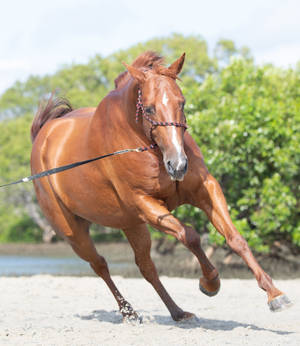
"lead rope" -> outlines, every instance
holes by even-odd
[[[138,88],[138,95],[136,107],[136,122],[138,122],[139,118],[140,111],[142,111],[142,116],[151,123],[150,137],[153,142],[149,147],[143,146],[145,147],[139,147],[135,149],[127,149],[121,150],[108,154],[100,156],[87,160],[81,161],[66,165],[47,170],[37,174],[22,178],[16,181],[1,185],[0,184],[0,188],[21,183],[23,182],[27,182],[43,177],[48,176],[64,171],[83,165],[87,164],[91,162],[103,159],[107,157],[123,154],[130,152],[142,152],[146,151],[150,149],[155,149],[158,147],[153,139],[152,135],[152,131],[158,126],[170,126],[183,127],[187,130],[187,125],[182,123],[172,122],[159,122],[155,121],[148,116],[145,111],[142,101],[142,95],[141,90],[142,89]]]
[[[87,160],[81,161],[66,165],[47,170],[37,174],[22,178],[22,179],[2,185],[1,184],[0,188],[24,182],[28,182],[42,177],[48,176],[67,170],[98,160],[100,160],[104,158],[116,155],[124,154],[130,152],[143,152],[149,149],[147,148],[149,147],[138,147],[140,148],[132,149],[126,149],[118,151],[108,154],[100,156]]]

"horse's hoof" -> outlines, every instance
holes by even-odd
[[[269,302],[268,303],[269,307],[272,312],[279,312],[288,308],[292,306],[293,305],[287,296],[283,294],[275,298]]]
[[[204,278],[200,278],[199,287],[200,291],[206,295],[210,297],[212,297],[216,295],[219,292],[220,288],[220,282],[219,275],[217,275],[214,279],[210,280],[208,280]]]
[[[183,313],[174,317],[172,315],[172,317],[176,322],[185,321],[189,320],[195,317],[196,316],[192,313],[186,312],[181,312]]]
[[[135,312],[131,313],[133,314],[124,315],[123,318],[123,323],[136,324],[142,324],[143,320],[142,322],[142,317],[140,316]]]
[[[142,323],[142,319],[134,310],[131,305],[127,301],[123,300],[122,303],[122,307],[121,305],[120,311],[123,316],[123,322],[128,323]]]

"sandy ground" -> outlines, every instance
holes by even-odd
[[[222,281],[222,288],[217,296],[210,298],[202,294],[198,289],[198,281],[194,279],[186,279],[162,277],[162,281],[171,295],[180,307],[196,314],[196,318],[188,322],[177,323],[172,320],[168,312],[152,287],[144,279],[125,279],[119,276],[113,277],[119,289],[142,317],[144,322],[140,325],[123,323],[114,300],[101,279],[90,277],[56,277],[44,275],[13,278],[4,277],[0,278],[0,345],[57,345],[61,346],[94,345],[237,345],[300,345],[300,307],[299,296],[300,280],[292,280],[276,281],[277,286],[287,294],[294,304],[290,309],[277,313],[272,313],[268,310],[265,293],[258,288],[255,280],[246,280],[226,279]]]

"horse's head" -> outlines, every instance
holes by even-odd
[[[177,180],[182,181],[187,170],[187,157],[184,150],[184,132],[186,128],[185,123],[184,106],[185,100],[179,87],[175,81],[182,68],[185,57],[185,53],[182,56],[167,68],[159,64],[146,68],[141,69],[125,64],[132,77],[136,80],[141,91],[141,99],[144,110],[143,125],[143,129],[146,135],[150,140],[154,140],[162,152],[165,167],[172,180]]]

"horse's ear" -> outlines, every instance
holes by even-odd
[[[138,82],[142,84],[145,81],[146,77],[144,72],[123,62],[123,64],[126,68],[132,77],[138,81]]]
[[[180,58],[179,58],[168,67],[168,70],[172,72],[173,74],[177,75],[181,72],[184,62],[185,58],[185,54],[184,52]]]

